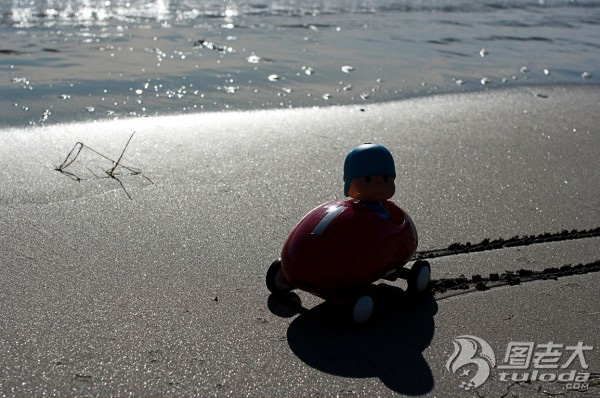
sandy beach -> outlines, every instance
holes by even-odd
[[[343,197],[341,168],[346,152],[358,143],[375,142],[388,146],[396,159],[397,193],[393,199],[411,214],[420,234],[419,251],[444,248],[451,244],[600,227],[600,124],[598,87],[527,87],[478,93],[436,96],[360,106],[178,115],[0,130],[0,391],[3,396],[379,396],[420,395],[454,397],[476,395],[459,387],[460,377],[445,368],[456,336],[475,335],[489,342],[499,364],[510,341],[557,342],[568,346],[581,341],[595,348],[584,353],[592,375],[588,395],[597,394],[600,359],[597,315],[600,308],[599,274],[594,272],[452,295],[441,293],[414,303],[406,298],[400,281],[381,288],[377,316],[367,328],[354,328],[334,307],[300,291],[301,315],[295,315],[270,297],[263,281],[270,262],[278,256],[288,232],[304,214],[322,202]],[[431,259],[433,279],[467,277],[524,269],[534,271],[570,264],[598,262],[599,237],[592,237]],[[476,392],[494,397],[507,393],[545,396],[543,391],[574,396],[586,395],[552,382],[513,383],[502,380],[498,369],[493,369],[490,379]],[[85,144],[78,158],[61,172],[57,170],[77,142]],[[136,132],[130,142],[112,179],[103,172],[114,165],[104,157],[118,159],[132,132]]]

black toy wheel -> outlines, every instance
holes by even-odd
[[[354,322],[358,324],[362,324],[368,321],[372,317],[374,310],[374,302],[373,295],[368,293],[359,295],[355,298],[352,304],[352,318]]]
[[[292,288],[287,281],[282,271],[281,262],[279,259],[273,262],[270,266],[267,272],[266,277],[266,284],[269,291],[274,294],[284,294],[290,292]]]
[[[410,274],[407,280],[408,284],[407,292],[411,294],[420,294],[426,291],[428,287],[430,281],[431,275],[431,268],[429,262],[422,260],[418,260],[411,266]]]

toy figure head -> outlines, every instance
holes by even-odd
[[[394,161],[392,156],[388,149],[381,145],[367,143],[353,148],[346,157],[344,164],[344,194],[355,199],[364,200],[386,200],[393,196],[395,189],[394,180],[396,176]]]

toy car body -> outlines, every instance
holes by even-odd
[[[407,213],[391,201],[381,202],[390,215],[386,219],[359,201],[355,200],[338,201],[322,204],[307,214],[291,231],[283,247],[280,260],[274,262],[267,274],[267,285],[272,293],[286,292],[296,288],[309,292],[325,299],[341,303],[356,300],[368,285],[382,278],[394,279],[398,277],[406,278],[409,282],[409,290],[424,291],[429,281],[430,270],[428,262],[417,261],[412,270],[402,268],[415,254],[418,243],[417,232],[413,222]]]

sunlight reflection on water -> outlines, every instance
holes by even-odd
[[[505,85],[574,83],[598,84],[599,44],[600,3],[564,0],[543,1],[492,0],[480,1],[359,0],[347,1],[224,1],[158,0],[46,1],[15,0],[0,3],[0,90],[0,115],[3,124],[18,125],[49,123],[92,118],[119,117],[217,110],[358,104],[446,92],[489,89]]]

